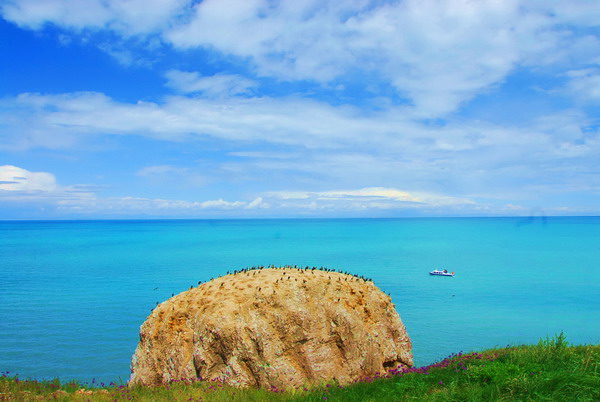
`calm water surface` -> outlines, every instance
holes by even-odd
[[[0,370],[35,379],[59,378],[109,382],[129,379],[129,362],[139,339],[139,327],[155,304],[198,283],[232,270],[255,265],[278,265],[325,266],[371,277],[382,290],[390,293],[413,342],[414,361],[423,366],[455,352],[512,344],[531,343],[564,330],[572,343],[600,343],[600,281],[596,278],[600,265],[600,218],[493,218],[310,220],[76,221],[68,222],[0,222]],[[454,278],[430,277],[427,272],[438,267],[457,272]]]

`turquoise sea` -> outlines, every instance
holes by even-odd
[[[416,364],[428,364],[455,352],[533,342],[563,331],[571,343],[600,343],[600,217],[555,217],[551,218],[452,218],[289,220],[183,220],[0,222],[0,372],[18,373],[21,378],[77,380],[93,382],[127,381],[130,361],[139,337],[139,327],[156,304],[196,284],[235,269],[268,264],[328,267],[371,277],[382,290],[390,293],[411,338]],[[454,278],[428,276],[435,267],[457,272]]]

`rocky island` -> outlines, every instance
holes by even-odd
[[[377,288],[372,281],[353,275],[325,269],[286,267],[260,268],[237,271],[191,288],[158,305],[140,328],[140,340],[132,360],[130,384],[158,385],[174,380],[217,379],[231,385],[242,387],[296,387],[319,384],[325,381],[337,381],[341,386],[392,369],[412,366],[411,341],[390,297]]]

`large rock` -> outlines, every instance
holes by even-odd
[[[219,379],[234,386],[296,387],[334,380],[343,385],[393,368],[412,366],[411,342],[390,298],[369,281],[350,275],[322,270],[285,268],[247,270],[215,279],[177,295],[157,306],[140,328],[140,341],[133,357],[130,383],[152,385],[183,379]]]

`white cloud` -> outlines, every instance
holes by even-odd
[[[269,152],[263,151],[244,151],[242,152],[229,152],[228,155],[237,157],[248,158],[283,159],[297,158],[300,155],[297,153]]]
[[[522,34],[517,24],[521,19],[516,1],[463,1],[411,0],[380,7],[351,19],[347,22],[357,34],[355,40],[348,45],[365,59],[372,58],[400,93],[405,93],[424,115],[439,116],[455,110],[461,103],[470,99],[478,93],[503,80],[520,60],[519,38]],[[527,32],[530,36],[536,32]]]
[[[253,200],[253,201],[246,205],[246,209],[268,209],[272,206],[264,201],[262,197],[257,197],[257,198]]]
[[[227,176],[243,181],[292,183],[300,188],[318,188],[335,183],[343,188],[385,186],[433,192],[440,191],[454,195],[505,191],[519,192],[518,186],[541,181],[563,188],[582,172],[597,164],[597,157],[600,153],[600,134],[597,129],[587,129],[595,122],[576,110],[543,116],[521,127],[496,125],[482,122],[448,121],[442,126],[432,126],[415,119],[403,108],[392,108],[368,115],[350,106],[333,106],[318,101],[293,98],[222,98],[209,100],[200,98],[169,97],[162,103],[118,103],[97,92],[58,95],[24,94],[12,99],[5,98],[0,109],[0,149],[21,150],[37,147],[71,149],[90,138],[112,135],[134,135],[178,143],[200,141],[211,137],[223,151],[223,158],[201,171],[185,166],[162,165],[144,167],[138,174],[156,183],[165,183],[174,177],[181,182],[204,185],[218,175],[221,181]],[[596,183],[595,177],[589,177],[590,183]]]
[[[197,201],[129,196],[111,197],[101,197],[84,186],[58,186],[55,176],[46,172],[33,172],[14,166],[6,165],[0,167],[0,206],[17,202],[24,212],[29,204],[52,211],[59,216],[137,216],[190,217],[227,216],[232,217],[247,216],[360,216],[413,214],[426,215],[529,215],[533,209],[512,203],[504,204],[491,204],[479,202],[470,198],[450,196],[446,194],[417,191],[406,191],[391,187],[371,187],[343,190],[303,191],[267,191],[250,200],[227,200],[220,198],[212,200]],[[576,211],[586,214],[597,212],[594,208],[557,206],[544,209],[547,214],[567,214]]]
[[[10,165],[0,166],[0,190],[14,192],[12,191],[31,192],[51,192],[57,190],[58,187],[54,175],[44,172],[31,172],[25,169]]]
[[[76,93],[60,95],[23,94],[14,99],[5,99],[0,110],[0,116],[6,117],[6,127],[0,128],[0,146],[18,148],[24,148],[40,146],[52,148],[68,147],[79,137],[87,135],[140,135],[162,140],[181,141],[196,137],[207,136],[226,140],[247,141],[265,141],[289,144],[300,144],[310,147],[329,147],[340,141],[346,141],[363,137],[366,132],[380,133],[391,129],[388,123],[380,124],[373,120],[361,117],[356,109],[345,107],[336,108],[317,101],[288,98],[281,99],[267,98],[209,100],[200,98],[170,97],[162,104],[146,102],[128,103],[117,103],[100,93]]]
[[[108,42],[104,42],[97,44],[98,48],[110,55],[112,57],[120,64],[127,67],[132,66],[140,66],[147,67],[151,66],[151,62],[143,57],[139,57],[136,52],[130,50],[125,44],[118,42],[110,41]]]
[[[28,0],[9,0],[0,6],[3,17],[24,27],[39,29],[45,24],[50,23],[67,28],[82,30],[87,29],[109,29],[114,30],[126,36],[150,33],[168,28],[177,16],[184,13],[191,0]]]
[[[179,168],[174,166],[166,165],[155,165],[153,166],[148,166],[143,168],[139,170],[136,174],[143,177],[150,177],[166,175],[176,175],[187,172],[189,170],[186,168]]]
[[[391,188],[366,188],[357,190],[314,192],[267,192],[251,201],[227,201],[222,199],[203,201],[190,201],[133,197],[119,197],[101,198],[94,196],[61,199],[56,202],[57,209],[63,213],[128,215],[135,214],[166,216],[193,216],[206,213],[229,213],[233,216],[243,216],[244,211],[253,211],[260,216],[272,214],[306,214],[308,210],[317,215],[323,213],[341,214],[391,210],[417,210],[424,213],[433,213],[450,210],[463,212],[476,211],[481,207],[471,200],[432,194],[422,194],[414,195]]]
[[[13,99],[4,99],[0,116],[5,117],[5,127],[0,129],[0,146],[17,148],[40,147],[56,148],[69,147],[76,141],[91,135],[137,135],[168,141],[188,141],[203,137],[245,142],[264,142],[320,149],[404,150],[404,152],[465,151],[503,143],[510,145],[538,143],[545,140],[540,133],[516,134],[499,127],[478,123],[466,126],[462,124],[448,124],[443,127],[429,127],[412,118],[409,108],[392,108],[376,113],[365,114],[350,105],[334,106],[314,100],[291,98],[228,98],[209,100],[201,98],[169,97],[162,104],[149,102],[119,103],[100,93],[75,93],[60,95],[23,94]]]
[[[566,74],[570,79],[567,85],[567,89],[574,98],[586,101],[595,101],[600,100],[600,68],[587,68],[589,69],[573,70],[570,71]]]
[[[246,202],[238,201],[232,202],[226,201],[222,199],[207,201],[202,202],[186,203],[182,204],[187,208],[199,208],[203,209],[207,208],[228,209],[244,207],[248,204]],[[174,204],[177,206],[179,204]]]
[[[600,8],[595,0],[578,0],[565,2],[561,0],[548,0],[543,2],[531,2],[527,7],[539,8],[543,11],[550,13],[556,19],[562,23],[576,24],[578,25],[591,27],[600,26]]]
[[[25,208],[25,203],[41,204],[65,212],[74,212],[80,214],[98,214],[113,213],[119,215],[126,215],[134,213],[151,214],[151,215],[192,213],[196,211],[218,211],[269,208],[260,197],[250,201],[228,201],[221,199],[202,201],[190,201],[135,197],[131,196],[117,197],[100,197],[87,186],[76,185],[68,186],[59,186],[53,174],[46,172],[32,172],[22,168],[10,165],[2,165],[0,169],[0,202],[19,203]],[[167,166],[155,166],[140,170],[142,175],[150,175],[173,172],[173,169]]]
[[[64,200],[79,199],[89,197],[93,194],[87,186],[76,185],[68,186],[62,186],[58,184],[56,178],[52,173],[44,172],[33,172],[26,169],[11,165],[4,165],[0,167],[0,202],[18,203],[20,205],[25,205],[26,203],[54,205],[58,201]]]
[[[200,173],[189,167],[181,167],[169,165],[154,165],[152,166],[147,166],[137,171],[135,175],[145,178],[149,183],[163,186],[164,185],[168,185],[171,187],[184,186],[199,187],[204,186],[211,180],[205,175]]]
[[[39,28],[47,23],[51,23],[72,28],[97,27],[103,26],[106,23],[113,17],[110,11],[100,0],[92,1],[62,0],[48,0],[44,1],[28,0],[22,0],[20,1],[11,1],[5,2],[2,6],[2,11],[3,17],[20,25],[32,28]]]
[[[447,1],[439,0],[409,0],[390,2],[269,2],[265,0],[242,1],[236,0],[207,0],[194,5],[194,12],[188,22],[174,26],[165,37],[179,48],[207,47],[253,60],[260,74],[289,80],[308,79],[325,83],[354,71],[374,73],[395,87],[399,94],[408,97],[421,115],[433,117],[445,115],[482,92],[493,90],[519,65],[537,65],[570,59],[570,52],[576,52],[581,43],[589,42],[589,38],[571,34],[566,24],[587,24],[594,19],[584,20],[583,16],[593,6],[588,2],[575,2],[576,13],[569,12],[569,7],[553,4],[542,6],[516,0]]]
[[[344,26],[343,19],[354,13],[362,11],[368,2],[360,1],[351,3],[339,2],[319,2],[314,0],[299,2],[271,2],[264,0],[251,0],[247,1],[233,0],[217,1],[209,0],[195,5],[193,14],[187,23],[174,27],[171,31],[166,33],[166,38],[176,46],[183,48],[202,46],[214,48],[224,53],[244,57],[251,57],[259,68],[261,73],[289,79],[309,79],[326,80],[331,79],[343,72],[343,65],[335,65],[346,58],[348,63],[352,58],[349,50],[341,42],[348,34]]]
[[[170,70],[165,74],[168,80],[167,85],[181,93],[202,93],[207,96],[214,97],[239,95],[242,94],[249,94],[253,88],[257,86],[256,82],[238,75],[226,74],[218,74],[206,77],[202,77],[196,72],[190,72],[175,70]]]
[[[378,198],[404,202],[422,202],[423,200],[417,196],[412,195],[409,193],[395,189],[379,187],[373,187],[371,188],[363,188],[358,190],[344,191],[333,191],[317,193],[318,197],[331,198],[340,198],[342,199],[350,197],[355,198]]]
[[[93,196],[86,197],[63,199],[56,202],[57,209],[62,212],[72,212],[82,214],[96,215],[101,214],[130,215],[134,214],[151,215],[181,216],[182,215],[192,216],[197,213],[205,211],[220,211],[239,210],[243,209],[250,204],[244,201],[227,201],[222,199],[202,201],[171,200],[167,199],[135,197],[131,196],[119,197],[111,197],[103,198]]]
[[[431,208],[458,206],[471,206],[476,204],[473,200],[423,192],[408,192],[393,188],[379,187],[370,187],[351,190],[336,190],[312,192],[308,191],[279,191],[266,193],[268,197],[288,201],[301,201],[295,205],[313,208],[354,209],[362,210],[369,209],[403,209],[408,208],[413,209],[417,208],[423,210]]]
[[[517,66],[534,67],[550,63],[586,63],[599,42],[595,36],[579,32],[577,28],[598,26],[598,8],[594,1],[583,0],[532,2],[513,0],[427,0],[377,1],[362,0],[349,2],[330,1],[206,0],[199,2],[184,0],[12,0],[2,5],[2,14],[5,19],[33,29],[41,29],[46,22],[70,29],[112,30],[125,38],[143,35],[158,37],[180,50],[200,47],[215,50],[225,56],[233,55],[250,62],[258,75],[287,80],[312,80],[326,84],[339,80],[348,80],[368,74],[395,88],[398,93],[416,106],[414,112],[426,117],[445,116],[482,92],[492,91],[506,79]],[[201,77],[195,73],[173,70],[167,74],[170,86],[182,92],[201,92],[212,96],[224,94],[245,94],[253,88],[253,82],[243,77],[224,75]],[[124,63],[135,63],[140,60],[129,51],[104,43],[106,50]]]

